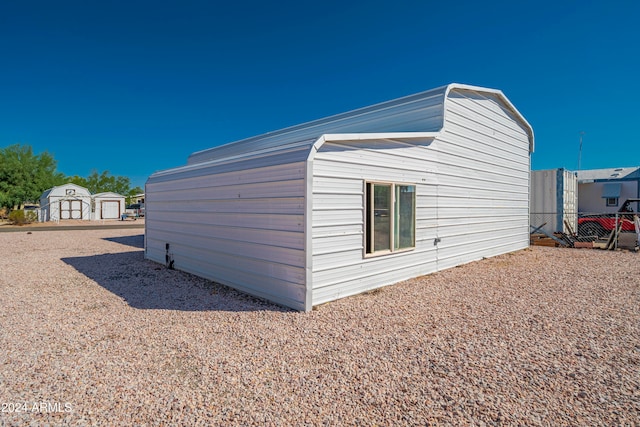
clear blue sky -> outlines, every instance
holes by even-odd
[[[536,138],[536,150],[532,157],[532,169],[577,168],[580,131],[585,131],[581,169],[640,165],[640,1],[498,1],[490,2],[382,1],[228,1],[19,1],[0,2],[0,148],[16,143],[31,145],[36,152],[49,151],[58,161],[59,170],[65,174],[86,176],[94,169],[131,177],[133,184],[142,186],[152,172],[182,165],[191,152],[455,82],[501,89],[533,126]]]

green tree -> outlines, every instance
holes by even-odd
[[[97,170],[93,170],[89,176],[85,178],[84,177],[74,176],[68,178],[68,181],[84,187],[88,189],[93,194],[105,192],[114,192],[123,195],[129,194],[131,187],[131,183],[129,178],[124,176],[116,176],[110,175],[109,171],[104,170],[101,174]]]
[[[34,154],[31,146],[27,145],[14,144],[4,148],[0,148],[0,207],[13,208],[25,202],[36,202],[42,193],[47,189],[65,182],[65,176],[57,171],[57,162],[52,155],[47,152]]]
[[[144,193],[144,189],[138,186],[134,187],[135,188],[130,189],[126,196],[127,196],[126,200],[128,205],[134,202],[133,197],[133,196],[137,195],[142,194]]]

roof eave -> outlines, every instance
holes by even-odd
[[[340,142],[361,141],[390,140],[401,141],[407,143],[423,141],[437,138],[440,132],[383,132],[381,133],[355,133],[327,134],[321,135],[312,146],[312,149],[310,150],[308,160],[327,142]]]

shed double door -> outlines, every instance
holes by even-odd
[[[60,202],[60,218],[64,220],[65,219],[82,219],[82,200],[64,200]]]

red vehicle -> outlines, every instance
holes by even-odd
[[[621,222],[621,232],[636,232],[634,220],[635,214],[630,204],[639,202],[640,199],[627,199],[623,204],[616,214],[584,215],[578,218],[578,234],[581,236],[592,236],[603,237],[608,236],[615,227],[616,223],[616,215],[617,215],[619,225]]]

